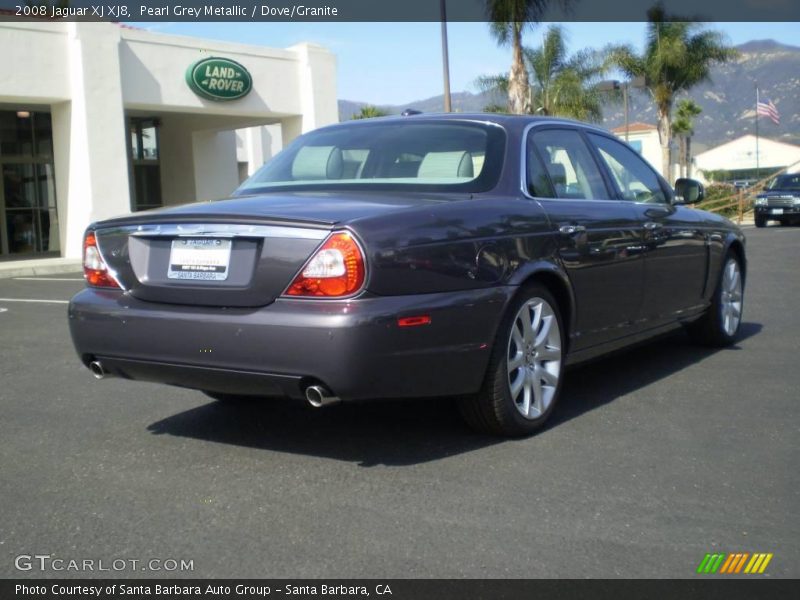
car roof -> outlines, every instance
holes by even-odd
[[[345,121],[325,127],[324,129],[339,127],[345,125],[376,123],[442,121],[464,121],[488,123],[494,123],[510,130],[523,129],[532,124],[557,124],[583,128],[608,135],[613,135],[606,129],[594,124],[559,117],[520,115],[500,113],[474,112],[467,112],[463,113],[422,113],[410,115],[393,115],[363,119]]]

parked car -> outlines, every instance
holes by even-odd
[[[770,219],[777,221],[782,225],[800,222],[800,173],[778,175],[767,184],[763,192],[758,194],[754,206],[754,218],[756,227],[765,227]]]
[[[250,178],[228,200],[168,208],[95,223],[86,231],[84,265],[88,286],[69,305],[70,332],[81,360],[97,377],[116,376],[198,389],[219,400],[277,396],[304,398],[312,405],[391,398],[457,396],[461,414],[476,428],[506,436],[527,435],[542,425],[556,406],[569,366],[683,326],[703,344],[733,344],[740,329],[746,268],[744,235],[728,219],[684,206],[703,199],[703,186],[686,178],[676,182],[677,193],[634,150],[603,129],[567,120],[481,114],[397,116],[337,124],[301,136]]]

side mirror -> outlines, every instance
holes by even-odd
[[[675,204],[691,204],[699,202],[703,200],[705,196],[703,186],[699,181],[686,178],[680,178],[676,180],[674,188],[676,196]]]

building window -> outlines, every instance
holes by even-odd
[[[627,143],[634,149],[634,150],[640,154],[642,153],[642,141],[640,140],[632,140]]]
[[[243,183],[249,176],[248,172],[249,170],[249,163],[240,161],[237,164],[239,183]]]
[[[156,208],[162,206],[160,167],[159,122],[155,119],[149,118],[131,118],[129,122],[130,142],[132,203],[131,207],[133,211],[138,211]]]
[[[59,230],[56,205],[55,182],[53,159],[51,118],[50,113],[26,110],[0,111],[0,256],[18,258],[25,255],[58,254],[60,247]]]

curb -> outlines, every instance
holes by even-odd
[[[4,265],[0,262],[0,279],[5,279],[19,277],[29,277],[69,273],[82,275],[81,264],[80,260],[66,261],[53,264],[39,264],[26,266],[24,263],[8,264]]]

